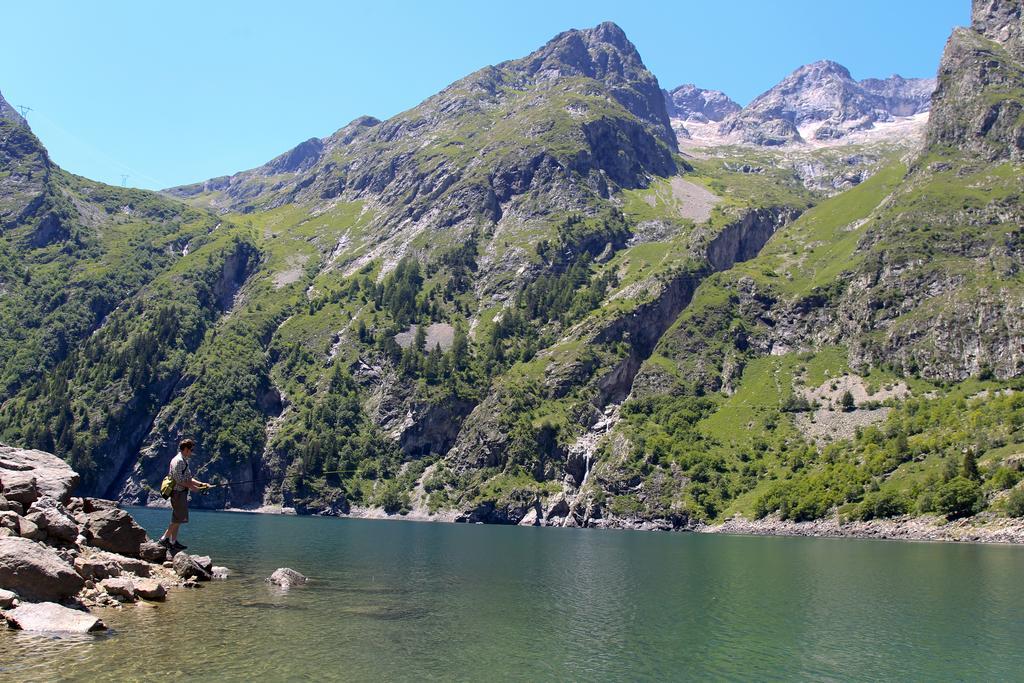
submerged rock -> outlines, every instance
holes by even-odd
[[[87,612],[71,609],[52,602],[44,602],[36,604],[25,603],[14,609],[3,614],[11,628],[29,631],[77,633],[86,633],[107,628],[99,618]]]
[[[24,599],[40,601],[60,600],[74,595],[84,586],[84,579],[55,550],[43,544],[19,537],[0,537],[0,586],[17,591]]]
[[[295,585],[300,585],[305,583],[309,580],[304,575],[290,568],[279,568],[273,572],[271,576],[266,579],[267,582],[286,588]]]
[[[213,566],[211,570],[211,574],[213,579],[220,580],[226,579],[230,576],[230,571],[228,568],[220,566]]]

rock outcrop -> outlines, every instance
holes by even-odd
[[[980,155],[990,160],[1010,160],[1020,162],[1024,157],[1024,104],[1020,95],[1024,90],[1024,40],[1022,36],[1021,3],[1008,0],[975,0],[972,6],[972,27],[956,29],[947,43],[939,68],[938,86],[935,92],[927,134],[928,144],[934,147],[950,147]]]

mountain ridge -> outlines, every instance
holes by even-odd
[[[480,69],[385,122],[362,116],[325,138],[307,139],[255,169],[172,189],[163,195],[105,186],[53,169],[46,184],[21,191],[41,173],[17,173],[24,128],[0,120],[1,208],[16,218],[0,232],[1,364],[7,395],[0,409],[0,438],[58,452],[77,467],[89,492],[146,505],[182,436],[199,437],[198,467],[214,481],[239,481],[201,500],[206,507],[286,506],[304,513],[347,514],[363,509],[481,522],[685,529],[736,514],[794,519],[926,509],[955,477],[940,474],[960,461],[967,401],[977,417],[979,468],[975,503],[998,512],[1019,435],[1012,428],[1024,358],[1016,349],[1024,332],[1011,314],[1020,298],[1019,177],[1013,154],[994,154],[1014,139],[1018,96],[999,79],[1017,61],[985,32],[1016,40],[1000,4],[946,49],[926,148],[859,141],[835,148],[767,149],[746,145],[678,149],[664,92],[622,30],[610,23],[561,33],[525,57]],[[841,133],[921,106],[921,84],[900,78],[855,80],[837,63],[821,63],[792,82],[797,108],[780,96],[757,104],[766,121],[838,126]],[[821,97],[805,96],[807,80],[832,84]],[[1005,68],[994,76],[978,69],[994,54]],[[40,199],[42,214],[10,209]],[[48,213],[62,229],[39,231]]]

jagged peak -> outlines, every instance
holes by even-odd
[[[554,70],[566,75],[582,75],[602,80],[615,79],[634,79],[645,75],[653,77],[646,68],[636,48],[620,27],[612,22],[605,22],[588,29],[572,29],[558,34],[547,43],[524,60],[531,74],[543,71]]]
[[[802,66],[793,71],[790,77],[808,77],[821,78],[831,76],[836,76],[844,79],[853,80],[852,76],[847,68],[841,64],[832,60],[822,59]]]

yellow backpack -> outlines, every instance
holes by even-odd
[[[174,490],[175,482],[168,474],[163,480],[160,486],[160,494],[165,499],[169,499]]]

